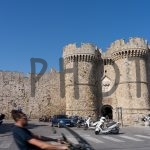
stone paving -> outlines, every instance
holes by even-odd
[[[138,126],[132,126],[130,127],[125,127],[121,128],[120,133],[121,134],[115,135],[105,135],[99,134],[101,135],[95,135],[93,131],[94,130],[88,130],[86,131],[81,128],[71,128],[75,131],[92,145],[95,149],[96,150],[122,150],[149,150],[150,144],[149,142],[150,138],[150,127]],[[51,127],[49,123],[44,123],[33,120],[35,121],[30,121],[29,124],[28,128],[34,133],[40,135],[46,136],[48,137],[59,138],[61,137],[61,133],[64,133],[67,137],[68,139],[74,143],[77,143],[77,140],[67,131],[63,128],[55,128],[57,132],[58,133],[54,134],[54,130]],[[0,150],[18,150],[13,140],[11,130],[13,126],[13,121],[6,121],[5,123],[0,126]]]

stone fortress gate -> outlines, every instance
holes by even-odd
[[[86,116],[90,115],[96,118],[98,118],[100,115],[107,116],[111,119],[115,119],[119,121],[123,124],[133,124],[141,118],[143,114],[149,113],[150,109],[150,101],[149,96],[150,84],[150,56],[150,50],[147,41],[141,38],[130,38],[128,42],[122,39],[114,42],[111,45],[107,50],[105,54],[99,49],[95,46],[91,44],[82,44],[79,48],[74,44],[70,44],[64,48],[63,52],[64,64],[66,70],[65,77],[66,99],[66,114],[71,115],[77,115]],[[73,71],[68,72],[69,69]]]
[[[63,62],[64,72],[58,72],[53,69],[50,72],[46,73],[36,82],[35,97],[31,97],[31,78],[30,74],[26,75],[19,73],[8,71],[0,71],[0,112],[6,114],[7,118],[10,118],[10,111],[15,107],[21,107],[25,113],[27,113],[30,118],[37,118],[43,115],[65,114],[70,115],[92,116],[95,119],[103,115],[120,122],[125,125],[135,124],[144,115],[150,113],[150,46],[147,41],[142,38],[137,37],[131,38],[127,41],[120,39],[112,43],[105,53],[95,45],[87,43],[83,44],[79,47],[74,44],[70,44],[64,47],[63,52]]]

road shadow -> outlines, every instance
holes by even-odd
[[[14,125],[14,123],[4,123],[0,125],[0,135],[3,134],[10,132],[11,132],[12,129]]]
[[[126,134],[124,132],[120,132],[116,134],[114,133],[108,133],[111,135],[117,135]]]
[[[12,132],[13,126],[14,128],[14,123],[4,123],[0,125],[0,137],[1,135],[1,134],[5,134],[11,132]],[[31,129],[43,126],[43,127],[48,126],[48,125],[41,124],[43,125],[37,124],[29,123],[27,127],[27,129]]]
[[[124,132],[120,132],[117,134],[126,134]]]

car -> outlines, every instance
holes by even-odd
[[[78,116],[70,116],[69,118],[69,120],[70,118],[73,123],[75,127],[77,123],[77,122],[80,117]]]
[[[56,126],[60,128],[60,127],[69,126],[71,127],[75,125],[74,124],[71,119],[69,119],[67,115],[54,115],[52,118],[51,122],[51,126]]]

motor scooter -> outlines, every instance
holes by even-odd
[[[110,134],[108,133],[114,134],[118,134],[120,129],[120,123],[118,122],[114,122],[114,121],[110,123],[105,124],[107,125],[104,124],[105,122],[104,118],[101,118],[97,125],[96,124],[95,133],[97,135],[101,133],[104,134]]]
[[[91,117],[89,117],[86,121],[84,125],[84,130],[91,129],[95,129],[97,124],[99,123],[99,121],[93,122],[91,121]]]

